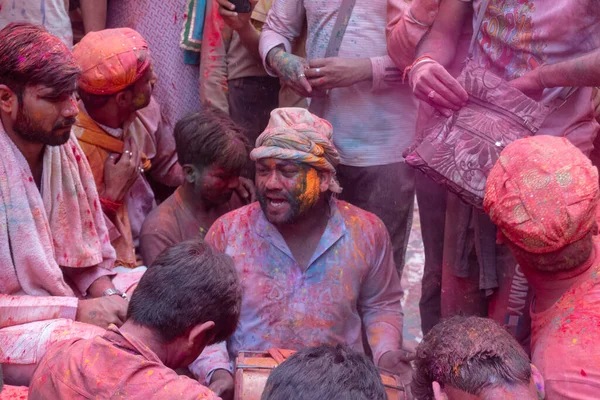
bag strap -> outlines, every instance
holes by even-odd
[[[476,23],[474,27],[473,35],[471,40],[469,49],[468,58],[472,58],[475,43],[480,29],[482,25],[485,14],[489,5],[490,0],[482,0],[482,1]]]
[[[339,53],[343,38],[356,2],[356,0],[342,0],[334,26],[332,30],[329,42],[324,56],[325,58],[336,57]],[[321,117],[329,101],[329,97],[326,93],[324,96],[318,97],[313,97],[310,101],[309,109],[312,113]]]
[[[325,54],[325,58],[332,57],[336,57],[339,53],[340,48],[352,13],[356,3],[356,0],[342,0],[342,1],[330,38]]]

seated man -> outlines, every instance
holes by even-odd
[[[324,345],[304,349],[291,356],[280,365],[272,371],[268,379],[261,400],[321,400],[387,400],[387,395],[379,372],[373,363],[365,355],[355,352],[346,346],[340,344],[336,346]]]
[[[177,122],[174,132],[178,158],[184,172],[184,183],[167,199],[150,213],[143,225],[140,237],[140,251],[145,265],[151,265],[156,257],[164,248],[191,238],[204,236],[215,220],[224,214],[245,205],[235,190],[239,185],[241,168],[248,162],[248,142],[241,129],[223,112],[206,104],[200,112],[189,115]]]
[[[548,399],[596,399],[600,380],[600,347],[596,344],[600,333],[600,239],[597,235],[596,219],[599,194],[597,170],[585,155],[564,138],[545,136],[534,136],[515,141],[505,148],[488,177],[484,202],[484,207],[507,244],[535,293],[531,308],[532,326],[531,350],[533,363],[539,368],[546,381]]]
[[[6,383],[12,385],[27,384],[35,365],[51,343],[71,337],[92,337],[101,332],[111,323],[121,324],[125,318],[127,302],[116,289],[115,285],[123,291],[128,288],[124,281],[119,285],[111,280],[115,254],[108,238],[108,234],[91,171],[75,138],[69,134],[78,111],[75,101],[75,92],[80,71],[71,53],[61,41],[40,27],[24,23],[12,23],[0,31],[0,146],[2,153],[0,160],[0,358]]]
[[[191,240],[171,247],[162,252],[141,279],[131,298],[126,321],[120,329],[113,325],[103,335],[90,339],[78,339],[62,342],[51,348],[40,362],[31,382],[29,399],[113,398],[118,397],[130,399],[171,399],[184,397],[191,399],[218,399],[214,394],[194,380],[177,374],[174,369],[189,365],[207,345],[227,339],[234,332],[239,317],[241,301],[241,290],[233,262],[230,257],[216,253],[203,241]]]
[[[116,266],[136,267],[137,263],[135,251],[143,221],[155,205],[155,196],[146,175],[153,181],[173,188],[182,183],[181,168],[178,163],[172,132],[168,131],[162,121],[160,107],[151,96],[156,76],[153,71],[149,48],[143,37],[133,29],[123,28],[88,33],[75,47],[73,52],[76,60],[83,71],[79,79],[80,110],[73,132],[77,137],[92,169],[100,197],[100,202],[107,219],[111,242],[117,253]]]
[[[394,264],[389,236],[381,220],[374,215],[337,199],[332,194],[342,191],[335,178],[335,167],[340,160],[332,141],[332,128],[329,123],[300,108],[281,108],[273,111],[267,128],[258,139],[250,158],[256,161],[256,182],[259,201],[229,213],[217,220],[204,239],[215,248],[233,257],[244,289],[240,323],[234,335],[220,351],[205,352],[190,369],[201,378],[218,368],[211,378],[211,385],[225,386],[225,382],[233,383],[227,369],[231,370],[227,349],[234,358],[240,350],[263,351],[273,347],[295,350],[322,344],[346,343],[355,351],[364,352],[361,330],[364,325],[376,365],[392,370],[405,369],[404,353],[401,349],[402,333],[401,285]]]
[[[505,329],[490,319],[478,317],[467,317],[458,316],[440,321],[423,339],[417,349],[414,377],[411,385],[412,393],[417,400],[504,400],[508,399],[535,400],[544,398],[543,379],[535,367],[530,364],[529,359],[520,345]]]

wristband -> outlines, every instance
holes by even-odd
[[[121,297],[126,300],[128,300],[128,297],[126,293],[124,293],[112,288],[108,288],[110,289],[105,290],[102,295],[104,297],[113,295],[117,295]]]
[[[116,212],[120,209],[123,204],[122,202],[114,202],[100,197],[100,202],[102,207],[104,211],[111,212]]]
[[[407,10],[407,15],[411,21],[418,25],[428,28],[432,25],[430,24],[426,24],[417,20],[412,14],[410,8],[408,9]]]
[[[404,83],[406,79],[407,76],[411,71],[413,69],[418,65],[420,64],[433,62],[437,63],[437,61],[436,61],[429,56],[428,55],[424,55],[424,56],[419,57],[410,65],[404,69],[402,79],[402,83]]]

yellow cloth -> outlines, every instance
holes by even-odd
[[[111,153],[123,153],[123,142],[111,136],[107,133],[90,117],[80,108],[75,125],[72,132],[77,136],[80,145],[87,158],[92,171],[97,189],[101,192],[104,187],[104,172],[105,162]],[[126,204],[124,202],[116,211],[113,216],[105,212],[106,217],[112,223],[119,233],[118,237],[115,238],[111,237],[111,244],[115,249],[117,257],[116,256],[115,266],[122,266],[133,267],[137,266],[133,240],[129,218]]]

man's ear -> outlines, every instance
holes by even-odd
[[[115,99],[116,103],[119,108],[124,108],[131,107],[131,106],[133,99],[133,91],[131,90],[122,90],[122,91],[115,94]]]
[[[209,321],[197,325],[192,328],[189,332],[188,339],[188,343],[190,348],[199,349],[203,349],[213,343],[216,333],[215,325],[214,321]]]
[[[193,184],[196,180],[200,172],[197,168],[190,164],[186,164],[181,167],[183,168],[182,169],[184,174],[184,178],[186,182]]]
[[[332,173],[329,171],[319,171],[319,174],[318,172],[320,182],[319,183],[320,192],[325,192],[329,190],[329,185],[332,177]]]
[[[6,85],[0,84],[0,110],[8,114],[10,114],[14,111],[15,107],[18,107],[18,98],[16,94]]]
[[[437,400],[448,400],[448,398],[446,394],[442,389],[440,385],[437,381],[433,381],[432,383],[432,387],[434,395],[434,399]]]

